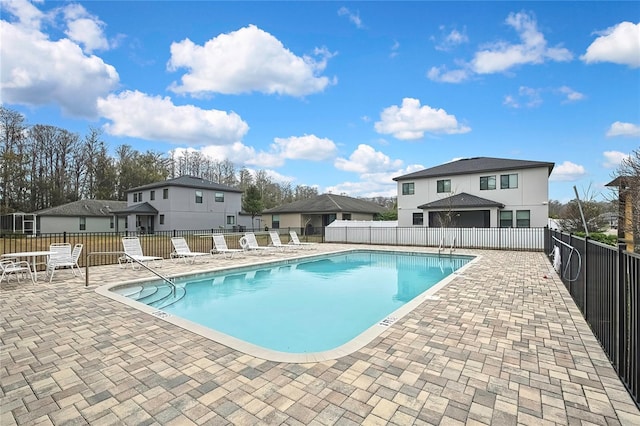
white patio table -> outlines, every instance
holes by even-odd
[[[8,253],[4,254],[0,257],[7,258],[31,258],[30,265],[33,272],[34,280],[37,281],[37,265],[36,261],[38,256],[48,256],[54,253],[50,251],[31,251],[29,252],[24,252]]]

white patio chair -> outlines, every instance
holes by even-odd
[[[139,237],[123,237],[122,240],[125,256],[119,259],[118,261],[121,266],[130,263],[133,269],[136,269],[136,263],[143,263],[148,262],[157,267],[161,266],[164,259],[161,257],[144,255],[140,242]]]
[[[308,242],[301,242],[296,232],[296,231],[291,230],[293,231],[289,231],[290,237],[291,239],[290,244],[296,246],[303,248],[312,249],[310,248],[315,248],[316,243]]]
[[[210,251],[213,253],[222,253],[227,257],[232,258],[236,254],[242,253],[245,251],[242,249],[232,249],[228,248],[224,235],[219,234],[212,236],[215,248]]]
[[[271,242],[271,246],[279,249],[283,251],[289,249],[296,249],[301,248],[300,246],[290,245],[283,244],[277,231],[270,231],[269,234]]]
[[[273,247],[264,246],[260,246],[257,241],[256,237],[254,233],[246,233],[239,241],[240,245],[245,251],[250,252],[256,253],[261,252],[269,254],[274,253],[276,249]]]
[[[170,255],[172,259],[178,258],[182,258],[186,264],[190,258],[192,265],[198,257],[207,256],[211,256],[211,253],[197,252],[192,252],[184,237],[172,237],[171,240],[174,250]]]
[[[47,259],[46,273],[49,277],[49,281],[51,283],[56,269],[69,268],[75,277],[76,275],[76,269],[82,277],[82,272],[78,264],[78,260],[82,251],[83,245],[81,244],[76,244],[72,249],[70,243],[55,243],[50,245],[49,249],[52,253]]]
[[[2,259],[0,262],[0,268],[1,272],[0,281],[1,282],[6,278],[8,282],[11,275],[15,275],[18,282],[20,282],[20,276],[24,277],[24,273],[28,273],[33,284],[35,281],[30,264],[26,261],[20,261],[12,259]]]

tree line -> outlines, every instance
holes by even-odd
[[[188,151],[180,155],[174,151],[168,154],[151,151],[141,152],[126,144],[116,147],[114,156],[110,155],[108,145],[104,142],[100,129],[92,128],[83,136],[55,126],[40,124],[28,125],[23,114],[0,105],[0,214],[19,212],[32,212],[82,199],[125,200],[127,189],[184,175],[194,176],[233,187],[245,191],[251,186],[255,186],[266,209],[285,203],[318,196],[317,188],[304,185],[293,185],[289,182],[275,182],[264,169],[252,173],[246,168],[239,169],[230,161],[212,159],[197,151]]]

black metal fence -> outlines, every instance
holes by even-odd
[[[122,252],[122,238],[128,236],[138,236],[144,253],[148,255],[169,258],[173,248],[171,241],[171,237],[184,237],[192,251],[207,252],[215,247],[210,235],[216,233],[225,235],[226,241],[229,248],[239,248],[239,240],[242,236],[243,232],[230,232],[224,229],[206,229],[204,230],[186,230],[156,231],[152,234],[139,234],[134,232],[74,233],[67,232],[40,234],[33,236],[29,235],[5,233],[0,235],[0,254],[23,252],[46,251],[52,243],[58,243],[83,244],[83,251],[78,264],[82,267],[86,266],[88,253]],[[322,241],[322,234],[310,236],[305,235],[302,229],[296,228],[278,229],[284,243],[288,242],[288,230],[295,230],[302,241]],[[89,258],[90,266],[116,264],[119,254],[107,255],[93,256]],[[262,229],[245,229],[245,231],[254,232],[260,244],[265,246],[269,242],[268,233]]]
[[[589,239],[555,231],[549,230],[545,243],[547,253],[559,253],[559,262],[554,264],[565,286],[583,315],[636,404],[640,407],[640,353],[639,349],[640,319],[639,311],[640,301],[640,255],[627,251],[623,243],[616,248]]]

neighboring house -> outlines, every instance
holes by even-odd
[[[548,180],[555,163],[546,162],[480,157],[474,157],[455,161],[394,178],[398,185],[398,218],[399,226],[455,227],[544,227],[548,225]]]
[[[35,212],[36,228],[37,232],[42,233],[52,233],[69,232],[74,233],[81,232],[114,232],[119,229],[124,230],[125,222],[123,218],[117,218],[114,212],[126,207],[126,202],[122,201],[106,200],[81,200],[54,207],[45,209]]]
[[[233,229],[236,225],[241,206],[242,191],[232,187],[191,176],[181,176],[176,178],[132,188],[127,191],[127,207],[117,212],[120,216],[126,216],[129,230],[135,230],[141,233],[152,233],[156,231],[180,230]]]
[[[308,230],[317,229],[328,225],[335,220],[373,220],[379,214],[384,212],[385,208],[370,201],[332,194],[323,194],[312,198],[298,201],[263,211],[262,216],[263,226],[276,229],[281,228],[295,228]]]
[[[634,241],[639,242],[637,238],[634,240],[634,222],[633,217],[634,211],[634,204],[638,200],[633,198],[638,196],[637,191],[633,191],[630,182],[630,178],[623,176],[619,176],[604,186],[617,188],[618,197],[618,221],[617,225],[618,231],[618,240],[626,244],[628,250],[633,252],[635,248]],[[636,212],[637,216],[640,213]],[[640,221],[640,218],[635,219]]]

